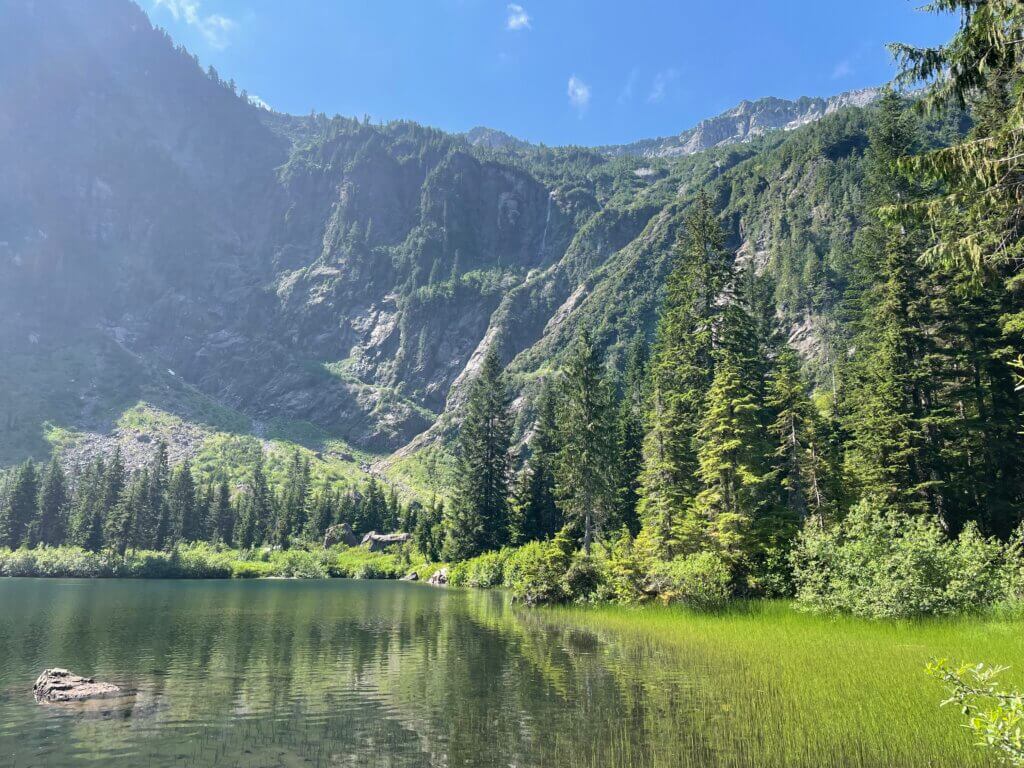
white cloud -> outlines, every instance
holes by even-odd
[[[531,29],[531,17],[522,5],[514,3],[510,3],[507,6],[508,17],[507,15],[506,29],[513,31],[517,31]]]
[[[199,0],[154,0],[154,6],[166,8],[176,21],[182,21],[198,30],[208,45],[216,49],[224,49],[229,43],[229,35],[237,26],[235,21],[221,14],[202,14]]]
[[[656,73],[649,93],[647,99],[648,103],[658,103],[664,100],[672,87],[680,75],[676,69],[670,68]]]
[[[851,62],[847,59],[838,63],[834,69],[832,75],[832,79],[841,79],[847,77],[853,73],[853,68]]]
[[[567,92],[570,105],[579,111],[581,115],[587,108],[590,102],[591,96],[591,88],[574,74],[569,79]]]
[[[517,3],[508,3],[509,16],[504,28],[517,32],[520,30],[527,30],[531,29],[529,13],[522,6]]]

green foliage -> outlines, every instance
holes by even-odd
[[[455,497],[448,509],[446,556],[453,560],[464,559],[504,545],[510,538],[509,491],[511,424],[507,384],[493,344],[484,357],[479,373],[470,385],[463,421],[459,432],[458,457]]]
[[[679,603],[702,610],[720,608],[731,596],[732,571],[729,565],[721,556],[709,551],[687,555],[681,555],[670,561],[657,563],[650,573],[650,585],[667,603]]]
[[[471,559],[459,562],[449,568],[449,582],[450,586],[463,587],[490,588],[503,586],[505,579],[505,565],[512,554],[513,550],[506,548],[498,551],[486,553]]]
[[[983,538],[971,524],[955,540],[950,540],[932,517],[914,516],[897,511],[884,512],[865,499],[853,507],[842,522],[825,526],[818,518],[807,521],[792,556],[799,604],[810,611],[847,613],[870,618],[898,618],[980,611],[1006,595],[1005,547],[997,541]]]
[[[975,737],[977,745],[986,749],[1003,763],[1012,766],[1024,766],[1024,694],[1001,688],[996,678],[1006,667],[989,667],[983,664],[955,666],[944,659],[930,661],[925,671],[932,677],[942,681],[948,689],[949,696],[941,705],[956,705],[967,719],[967,726]]]

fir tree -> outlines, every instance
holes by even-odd
[[[708,197],[702,192],[688,213],[673,269],[667,281],[665,303],[659,320],[657,340],[650,371],[650,396],[648,406],[640,505],[640,514],[649,538],[663,556],[671,558],[679,548],[679,528],[681,515],[698,491],[697,474],[698,465],[694,444],[704,398],[714,376],[713,345],[720,310],[719,298],[730,278],[729,256],[724,249],[724,237]]]
[[[172,544],[182,541],[195,541],[203,539],[200,527],[200,511],[197,501],[195,484],[189,461],[186,461],[172,472],[167,491],[167,500],[168,514],[172,528]]]
[[[37,518],[38,484],[38,477],[34,462],[29,458],[18,470],[11,490],[9,504],[10,546],[15,549],[22,544],[29,544],[33,527]]]
[[[470,385],[458,439],[455,497],[449,511],[447,553],[452,560],[461,560],[504,545],[509,539],[509,487],[511,423],[507,385],[493,344],[485,355],[479,372]]]
[[[67,485],[64,473],[58,461],[54,457],[48,466],[40,486],[38,504],[39,514],[37,524],[34,529],[31,543],[49,546],[57,546],[63,544],[67,535],[67,512],[68,496]]]
[[[515,523],[515,540],[520,543],[552,537],[562,526],[562,517],[556,501],[554,468],[557,460],[559,435],[558,431],[555,393],[547,386],[538,399],[536,420],[527,447],[529,454],[524,467],[517,478],[514,515]]]
[[[645,385],[647,362],[647,345],[643,333],[638,333],[632,342],[628,351],[623,381],[622,394],[617,415],[616,432],[619,476],[617,482],[618,499],[616,515],[618,524],[626,527],[633,537],[639,532],[638,507],[641,487],[640,481],[643,464]]]
[[[616,509],[617,497],[616,449],[614,421],[614,397],[612,389],[604,374],[598,350],[586,329],[578,336],[564,367],[558,418],[561,435],[561,444],[555,468],[556,490],[559,505],[567,521],[581,533],[583,550],[589,555],[592,543]]]
[[[215,533],[217,541],[230,545],[234,544],[235,526],[235,510],[232,503],[230,487],[227,480],[221,480],[216,489],[216,494],[213,506],[212,520],[213,524],[212,529]]]

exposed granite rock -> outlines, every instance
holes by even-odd
[[[448,568],[444,567],[434,572],[428,580],[428,584],[439,586],[444,586],[448,584],[449,579]]]
[[[395,545],[406,543],[411,540],[411,534],[402,532],[389,534],[379,534],[375,531],[371,531],[365,535],[360,543],[371,551],[381,551]]]
[[[82,701],[87,699],[107,697],[120,694],[121,690],[118,686],[105,682],[97,681],[91,677],[83,677],[62,668],[51,668],[43,671],[37,679],[33,687],[34,695],[37,701],[54,703]]]
[[[419,574],[415,571],[413,571],[400,578],[401,581],[414,582],[419,581]]]
[[[349,547],[356,546],[359,542],[352,531],[348,523],[340,523],[329,527],[325,533],[323,544],[325,549],[340,543],[344,544]]]

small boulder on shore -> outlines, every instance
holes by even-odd
[[[437,586],[443,586],[448,584],[448,570],[446,567],[438,569],[429,579],[427,583]]]
[[[113,684],[96,680],[91,677],[83,677],[63,668],[51,668],[43,671],[36,680],[33,690],[36,700],[42,702],[72,702],[117,695],[121,693],[121,689]]]
[[[412,571],[399,579],[402,581],[414,582],[419,580],[419,576],[416,571]]]

